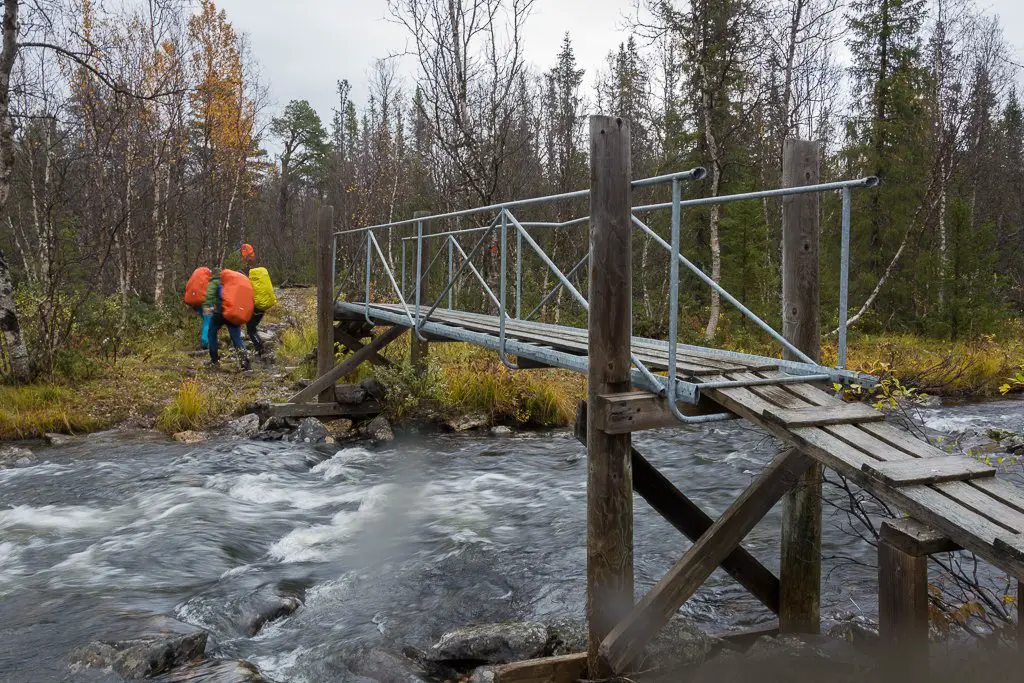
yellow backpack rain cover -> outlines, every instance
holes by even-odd
[[[255,308],[259,311],[265,311],[276,305],[276,298],[274,292],[272,281],[266,268],[262,267],[256,267],[249,270],[249,278],[253,287]]]

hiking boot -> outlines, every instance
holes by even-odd
[[[251,363],[249,358],[249,354],[244,350],[239,352],[241,369],[244,371],[251,371]]]

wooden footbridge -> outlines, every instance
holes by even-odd
[[[329,414],[335,382],[364,362],[382,362],[381,349],[409,332],[414,364],[423,365],[431,342],[460,341],[491,349],[512,369],[560,367],[588,376],[588,399],[580,408],[576,432],[588,451],[588,653],[508,665],[498,670],[499,681],[569,681],[607,678],[632,671],[649,641],[720,566],[776,615],[783,631],[817,632],[819,625],[821,504],[821,467],[831,468],[909,516],[884,522],[879,543],[879,616],[883,639],[898,648],[900,665],[914,669],[927,665],[928,613],[927,555],[961,549],[970,550],[1017,579],[1024,580],[1024,491],[997,477],[995,470],[970,458],[948,454],[886,422],[884,415],[865,405],[840,401],[832,384],[874,381],[845,369],[846,292],[851,191],[876,185],[874,178],[819,184],[817,144],[791,141],[785,146],[784,188],[758,193],[682,201],[681,185],[701,179],[702,168],[635,182],[630,176],[628,122],[610,117],[590,118],[592,179],[590,190],[440,215],[419,214],[411,220],[334,234],[332,210],[322,211],[319,246],[319,377],[291,400],[298,405],[319,398]],[[783,332],[775,331],[686,259],[679,250],[681,213],[688,206],[773,197],[783,199]],[[761,427],[782,445],[777,455],[719,518],[713,520],[631,446],[631,434],[636,431],[739,418]],[[683,265],[782,344],[782,359],[684,345],[678,341],[679,265]],[[838,368],[818,364],[818,197],[823,191],[843,194],[839,358]],[[644,232],[669,252],[669,339],[632,337],[632,234]],[[634,491],[693,542],[667,574],[635,604],[633,574],[633,496]],[[334,286],[334,253],[340,241],[354,236],[366,242],[365,300],[338,302]],[[743,537],[781,500],[784,506],[779,577],[742,548]],[[538,244],[531,231],[575,226],[589,226],[589,253],[565,273]],[[522,258],[531,248],[559,280],[532,313],[522,316]],[[532,316],[562,287],[588,312],[588,329],[531,321]],[[407,284],[404,246],[400,278],[373,235],[406,225],[416,230],[406,241],[415,251],[412,293]],[[514,215],[526,206],[589,199],[590,216],[558,223],[522,222]],[[451,293],[460,280],[475,280],[483,293],[484,313],[456,310]],[[672,202],[634,207],[632,190],[662,184],[672,186]],[[489,281],[473,263],[486,245],[499,248],[500,273]],[[429,229],[443,220],[483,214],[492,218],[487,226],[441,231]],[[665,241],[639,217],[647,212],[671,211],[671,240]],[[430,248],[439,241],[447,246],[447,277],[429,277],[445,250]],[[572,277],[587,262],[588,297],[583,296]],[[510,255],[515,256],[514,307],[505,303],[514,278],[508,275]],[[353,353],[335,365],[335,342]],[[477,239],[468,253],[459,241],[469,235]],[[374,274],[385,286],[372,287]]]

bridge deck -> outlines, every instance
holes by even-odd
[[[971,550],[1018,579],[1024,581],[1024,491],[963,456],[958,467],[945,452],[868,413],[845,421],[834,416],[850,413],[850,405],[810,383],[778,384],[709,389],[704,395],[740,417],[758,425],[787,444],[792,445],[896,507],[947,535],[963,548]],[[507,320],[506,327],[507,352],[513,355],[586,373],[587,330],[541,323]],[[785,377],[772,360],[689,346],[678,355],[679,375],[701,383],[723,380],[762,382]],[[466,341],[493,349],[499,348],[499,326],[497,317],[439,309],[421,329],[433,338]],[[653,370],[666,370],[668,361],[668,343],[639,337],[633,339],[633,352]],[[373,324],[409,326],[409,318],[401,305],[371,304],[370,319]],[[357,303],[338,303],[335,316],[343,320],[364,320],[365,306]],[[886,474],[897,462],[903,478],[899,481]],[[813,416],[803,421],[793,416]]]

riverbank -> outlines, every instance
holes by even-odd
[[[284,401],[315,371],[315,333],[313,289],[298,288],[281,290],[280,305],[269,313],[261,329],[274,350],[271,362],[254,362],[252,371],[243,373],[229,356],[218,370],[203,366],[207,356],[197,348],[197,320],[189,317],[167,331],[135,340],[113,361],[95,354],[87,359],[87,371],[57,373],[47,381],[24,387],[0,386],[0,440],[32,439],[48,433],[80,434],[118,427],[156,428],[169,434],[210,429],[248,412],[259,402]],[[562,370],[509,371],[492,352],[458,343],[433,344],[427,374],[418,377],[408,366],[408,338],[402,338],[384,351],[394,364],[392,369],[363,365],[345,381],[357,383],[372,377],[387,389],[382,405],[385,416],[398,426],[442,425],[467,415],[475,425],[502,425],[519,428],[570,425],[578,400],[585,396],[585,378]],[[1001,387],[1016,390],[1024,387],[1024,378],[1014,382],[1024,362],[1024,335],[1008,334],[1004,340],[988,337],[951,343],[908,335],[853,335],[849,349],[849,367],[887,379],[899,378],[901,384],[935,396],[976,399],[998,396]],[[725,334],[726,347],[770,356],[774,349],[765,342],[754,343]],[[834,363],[837,355],[834,342],[825,341],[823,362]]]

